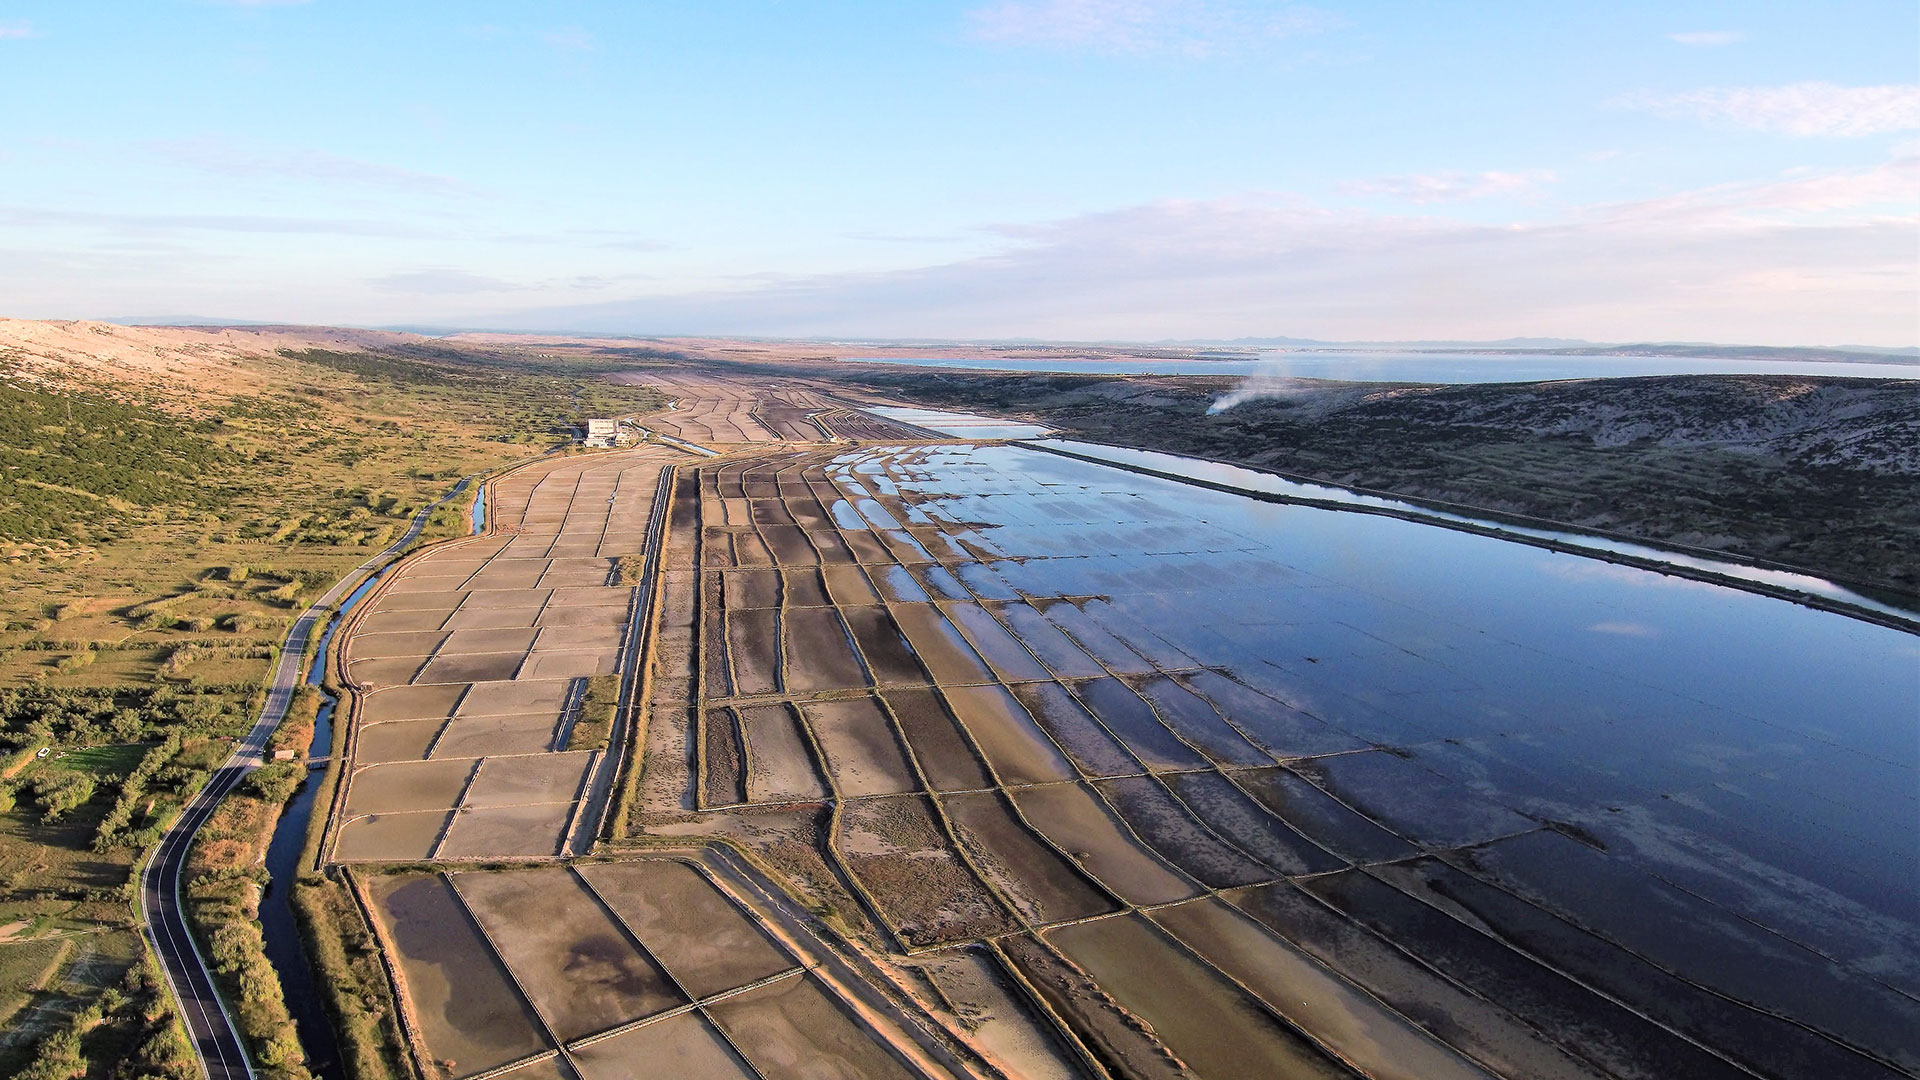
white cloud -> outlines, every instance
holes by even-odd
[[[1763,182],[1719,185],[1663,198],[1611,205],[1590,212],[1596,220],[1653,224],[1672,222],[1695,228],[1731,228],[1777,224],[1815,225],[1840,220],[1870,222],[1897,219],[1912,220],[1920,194],[1920,148],[1902,147],[1884,164],[1862,169],[1826,170],[1793,170],[1780,179]]]
[[[656,295],[589,306],[485,316],[492,325],[652,333],[1119,339],[1292,335],[1345,340],[1559,336],[1606,340],[1713,340],[1765,344],[1869,343],[1913,344],[1915,181],[1920,162],[1903,158],[1875,169],[1805,175],[1498,225],[1476,224],[1433,215],[1381,215],[1331,209],[1275,197],[1159,202],[1055,221],[998,228],[1008,249],[981,258],[887,272],[784,278],[721,291]]]
[[[0,40],[13,39],[22,39],[38,36],[32,28],[31,23],[19,22],[0,24]]]
[[[1533,169],[1517,171],[1493,171],[1471,174],[1451,171],[1383,177],[1351,182],[1342,189],[1354,194],[1379,195],[1406,200],[1418,204],[1446,203],[1502,195],[1517,195],[1534,191],[1542,184],[1558,181],[1558,175],[1550,170]]]
[[[1720,47],[1738,43],[1745,40],[1746,36],[1743,31],[1696,31],[1676,33],[1669,35],[1670,40],[1683,45],[1698,47]]]
[[[1876,86],[1846,87],[1824,82],[1805,82],[1775,87],[1710,88],[1675,94],[1640,93],[1621,98],[1619,104],[1668,116],[1727,122],[1743,128],[1802,136],[1864,136],[1920,129],[1920,84],[1893,84]]]
[[[974,38],[999,44],[1130,53],[1173,52],[1202,57],[1284,37],[1319,32],[1331,27],[1336,21],[1322,12],[1300,5],[1277,5],[1243,0],[1005,0],[971,10],[967,16]]]
[[[220,139],[195,138],[170,140],[152,140],[142,144],[143,148],[166,161],[211,173],[249,179],[273,178],[320,182],[328,184],[351,184],[411,192],[445,195],[470,193],[466,185],[456,179],[312,150],[282,149],[250,149]]]

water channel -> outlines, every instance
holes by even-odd
[[[347,1080],[337,1040],[322,1001],[291,905],[291,889],[301,872],[300,863],[317,798],[324,785],[314,782],[311,771],[281,814],[264,859],[271,881],[261,901],[260,918],[267,957],[276,971],[311,1072],[320,1080]],[[329,622],[318,643],[305,683],[317,688],[325,683],[328,649],[340,624],[385,575],[384,569],[356,587]],[[321,702],[305,758],[316,765],[329,757],[333,746],[333,721],[338,699],[321,689]]]
[[[313,814],[322,785],[312,781],[311,771],[281,814],[264,859],[271,880],[261,902],[260,915],[266,955],[278,975],[310,1071],[321,1080],[347,1080],[337,1039],[325,1010],[292,908],[290,890],[302,871],[300,864]],[[319,639],[304,683],[316,688],[324,686],[328,653],[335,633],[360,602],[372,591],[390,570],[390,566],[377,571],[353,589],[333,615]],[[320,689],[321,701],[305,759],[313,765],[323,764],[333,750],[333,721],[339,701],[332,695]],[[485,484],[477,488],[470,516],[470,534],[478,534],[485,528],[487,509]],[[475,479],[463,478],[441,502],[458,497]]]

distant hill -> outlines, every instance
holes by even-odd
[[[128,326],[185,327],[208,327],[260,326],[272,324],[258,320],[247,320],[191,315],[108,316],[95,321]]]
[[[0,366],[18,367],[29,373],[81,369],[96,374],[142,381],[154,376],[184,374],[217,362],[274,353],[282,349],[391,349],[426,339],[385,331],[343,328],[280,326],[266,324],[181,326],[126,325],[95,321],[27,320],[0,317]]]
[[[1338,342],[1282,337],[1226,339],[1196,339],[1156,342],[1155,345],[1247,349],[1298,348],[1335,351],[1354,350],[1464,351],[1551,355],[1682,356],[1707,358],[1908,363],[1920,358],[1920,347],[1830,346],[1766,346],[1689,342],[1596,343],[1580,339],[1520,337],[1485,341],[1433,340],[1362,342],[1350,341]]]

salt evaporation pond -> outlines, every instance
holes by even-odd
[[[1404,520],[1255,500],[1004,444],[856,451],[857,473],[883,475],[977,559],[967,585],[1043,608],[1067,597],[1119,636],[1151,634],[1159,671],[1213,669],[1293,705],[1351,739],[1350,747],[1293,766],[1344,803],[1445,861],[1407,865],[1437,882],[1461,867],[1523,899],[1553,925],[1582,927],[1622,948],[1603,975],[1620,986],[1647,986],[1662,971],[1772,1015],[1792,1017],[1878,1058],[1913,1067],[1920,991],[1920,900],[1912,886],[1920,855],[1920,639],[1906,632],[1729,588]],[[1375,901],[1329,894],[1328,901],[1368,913]]]

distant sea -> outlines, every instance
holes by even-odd
[[[1582,356],[1374,351],[1308,352],[1277,351],[1262,354],[1260,359],[1110,360],[1078,361],[1010,359],[1003,358],[849,357],[845,361],[1032,373],[1133,374],[1244,376],[1254,374],[1348,381],[1448,383],[1487,383],[1683,374],[1778,374],[1920,379],[1920,364],[1704,358],[1689,356]]]

